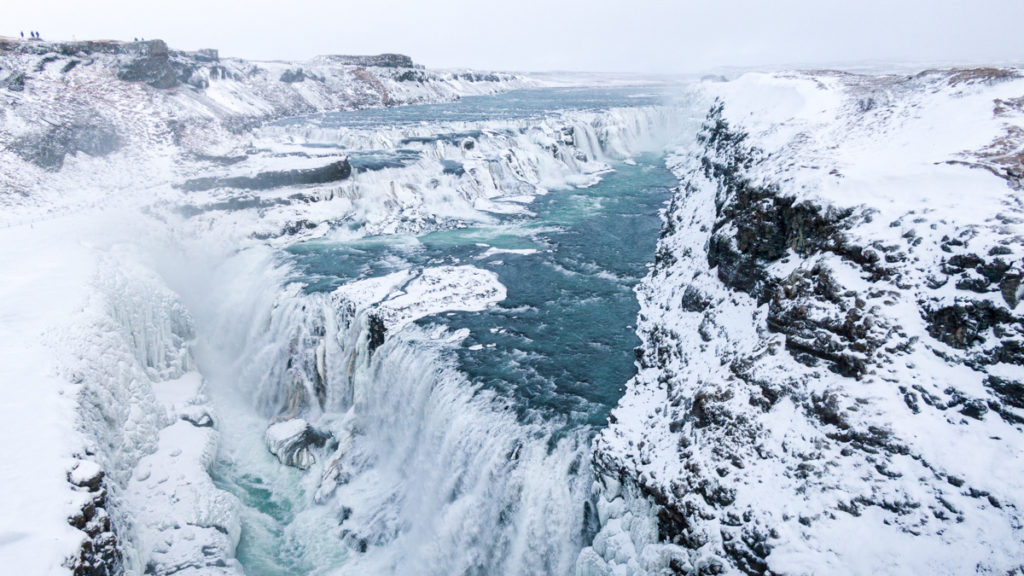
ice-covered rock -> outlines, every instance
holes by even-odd
[[[316,461],[314,449],[323,448],[334,440],[330,433],[316,429],[304,419],[297,418],[273,424],[266,430],[265,439],[269,451],[280,460],[282,464],[305,470],[311,467]]]

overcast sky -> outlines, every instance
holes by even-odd
[[[895,62],[1024,63],[1024,0],[866,0],[841,2],[826,0],[522,0],[510,1],[464,0],[258,0],[236,1],[192,0],[6,0],[0,14],[0,35],[17,36],[20,31],[39,30],[45,39],[164,38],[174,49],[219,48],[222,55],[261,59],[304,59],[319,54],[401,52],[430,67],[470,67],[500,70],[579,70],[583,71],[694,72],[724,66],[802,66],[873,61]]]

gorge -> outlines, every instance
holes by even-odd
[[[179,52],[154,42],[2,43],[0,141],[5,383],[10,399],[0,416],[8,445],[0,489],[16,498],[0,524],[0,553],[14,572],[29,574],[610,574],[1020,573],[1024,421],[1021,163],[1024,81],[1015,69],[937,69],[916,74],[751,73],[732,79],[623,81],[423,69],[404,56],[328,56],[300,63],[221,59],[215,51]]]

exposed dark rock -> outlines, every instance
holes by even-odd
[[[268,450],[280,460],[282,464],[305,470],[317,461],[312,452],[312,448],[322,448],[333,440],[333,435],[329,432],[317,429],[304,420],[300,419],[294,419],[269,426],[265,434]]]
[[[865,302],[854,293],[844,289],[833,279],[829,270],[819,263],[809,269],[798,269],[776,285],[769,307],[768,325],[770,329],[787,335],[786,345],[796,359],[813,366],[816,359],[827,361],[830,368],[841,375],[859,378],[864,375],[875,351],[888,341],[888,331],[878,325],[878,315],[867,309]]]
[[[386,336],[386,326],[383,320],[378,316],[371,313],[368,317],[368,350],[371,355],[379,346],[383,344]]]
[[[219,62],[219,53],[218,49],[207,48],[203,49],[200,49],[194,52],[185,53],[190,56],[195,60],[201,62]]]
[[[281,82],[290,83],[297,83],[302,82],[307,78],[302,68],[298,68],[294,70],[289,69],[284,71],[281,75],[279,79]]]
[[[1007,422],[1014,425],[1024,424],[1024,382],[1017,380],[989,375],[985,381],[985,386],[998,398],[999,402],[991,402],[988,406]]]
[[[964,402],[960,413],[972,418],[981,420],[989,410],[987,404],[983,401],[979,399],[971,399]]]
[[[973,300],[965,298],[957,298],[955,304],[932,310],[926,302],[922,307],[924,317],[928,324],[928,331],[931,336],[942,342],[955,348],[964,349],[985,342],[985,333],[992,328],[1015,325],[1020,326],[1021,320],[1014,317],[1009,311],[986,300]]]
[[[306,230],[312,230],[320,226],[317,222],[305,219],[301,219],[296,221],[287,223],[278,233],[255,233],[251,236],[256,239],[263,240],[285,236],[292,236]]]
[[[395,80],[402,82],[422,82],[426,81],[427,77],[423,72],[416,70],[408,70],[399,75]]]
[[[120,80],[131,82],[143,82],[157,89],[168,89],[179,85],[178,73],[171,61],[167,44],[161,40],[153,40],[145,42],[136,42],[125,44],[122,50],[122,59],[117,75]]]
[[[13,150],[24,159],[48,170],[60,170],[67,155],[82,152],[92,156],[104,156],[118,150],[122,145],[122,139],[110,125],[93,121],[52,126],[49,130],[24,137],[15,143]]]
[[[80,490],[88,492],[90,497],[83,506],[81,510],[68,519],[69,524],[85,533],[86,537],[83,541],[77,555],[68,560],[67,566],[74,576],[112,576],[122,573],[122,556],[112,524],[106,510],[106,491],[103,486],[104,474],[99,468],[87,462],[82,462],[68,476],[68,480]]]
[[[253,190],[264,190],[289,186],[315,184],[322,184],[347,179],[351,174],[351,167],[348,160],[344,159],[318,168],[290,170],[286,171],[261,172],[255,176],[215,177],[207,177],[189,180],[182,184],[180,188],[187,191],[202,191],[218,188],[235,188]]]
[[[179,418],[197,427],[215,427],[215,421],[209,412],[202,407],[196,406],[196,407],[183,411]]]
[[[681,299],[681,306],[683,310],[694,312],[703,312],[708,309],[711,303],[707,297],[697,288],[692,285],[687,285]]]
[[[1020,270],[1013,270],[1005,274],[999,284],[1000,293],[1010,309],[1012,310],[1017,307],[1021,284],[1024,276]]]
[[[3,81],[2,86],[11,91],[19,92],[24,90],[26,77],[25,73],[20,71],[15,71],[8,75]]]
[[[501,77],[496,74],[490,73],[465,72],[455,75],[459,79],[471,82],[501,82]]]
[[[323,58],[337,64],[364,67],[412,68],[415,67],[413,60],[409,57],[404,55],[387,53],[378,55],[334,55],[324,56]]]
[[[717,103],[710,111],[697,138],[708,152],[700,159],[704,176],[719,184],[716,199],[716,223],[708,248],[709,267],[716,268],[719,279],[729,287],[749,293],[763,303],[771,296],[763,266],[782,258],[791,250],[801,255],[825,251],[841,252],[844,246],[841,233],[852,210],[826,209],[782,195],[777,186],[754,184],[745,175],[745,171],[761,160],[762,152],[745,144],[747,134],[732,130],[722,116],[723,104]]]
[[[745,528],[737,535],[729,531],[723,530],[722,534],[723,540],[723,548],[732,560],[735,566],[742,572],[750,576],[762,576],[767,573],[768,565],[766,560],[771,550],[767,542],[768,536],[760,531],[750,528]]]
[[[38,72],[42,72],[46,69],[47,65],[59,59],[59,56],[55,54],[48,54],[42,58],[36,63],[35,70]]]

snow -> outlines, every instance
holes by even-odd
[[[483,259],[501,254],[532,255],[538,253],[538,249],[529,248],[525,249],[508,249],[498,248],[491,246],[481,254],[478,258]]]
[[[63,561],[75,554],[84,535],[67,523],[84,501],[68,481],[68,472],[77,464],[83,474],[96,464],[75,460],[84,440],[76,428],[76,386],[54,371],[51,350],[45,345],[46,335],[87,304],[87,288],[95,258],[76,239],[81,225],[70,218],[45,223],[0,229],[0,266],[4,280],[0,284],[0,370],[4,399],[0,406],[0,433],[6,440],[0,464],[0,490],[5,496],[5,504],[0,514],[0,555],[7,571],[24,574],[64,574]]]
[[[499,282],[496,273],[471,266],[444,266],[425,268],[418,272],[404,271],[349,283],[337,289],[332,295],[341,302],[351,302],[362,310],[374,305],[374,314],[383,320],[388,331],[396,332],[418,319],[451,311],[479,311],[506,298],[506,288]]]
[[[657,573],[671,559],[685,566],[708,560],[735,574],[739,569],[725,545],[761,533],[770,552],[764,560],[772,573],[815,574],[1013,572],[1023,553],[1019,512],[1023,491],[1024,449],[1020,426],[991,413],[970,420],[952,407],[910,409],[905,391],[921,390],[944,402],[952,387],[970,398],[992,398],[984,382],[985,374],[1020,375],[1020,366],[972,366],[966,354],[933,339],[921,311],[924,302],[947,303],[965,294],[953,284],[928,289],[927,278],[940,272],[952,254],[1005,249],[1007,262],[1021,262],[1022,222],[1018,191],[992,172],[982,151],[999,139],[1012,139],[1019,116],[993,114],[994,101],[1018,98],[1024,91],[1020,78],[959,83],[956,73],[931,72],[912,77],[877,77],[822,72],[745,75],[732,83],[702,83],[697,94],[708,106],[717,98],[723,100],[725,120],[748,133],[748,142],[765,152],[746,174],[754,184],[778,184],[781,193],[818,206],[850,208],[856,220],[843,234],[847,242],[901,257],[884,263],[898,271],[891,280],[872,278],[851,261],[828,252],[803,256],[792,251],[765,269],[781,281],[819,266],[844,289],[862,299],[885,343],[861,380],[797,363],[785,348],[787,336],[771,330],[766,321],[769,307],[725,286],[708,266],[707,242],[716,225],[719,185],[698,174],[698,147],[680,148],[668,164],[693,187],[676,193],[675,232],[661,241],[678,261],[655,269],[638,290],[641,306],[639,334],[668,357],[658,366],[643,368],[629,385],[609,427],[598,437],[596,453],[607,471],[668,495],[676,509],[692,510],[686,536],[707,543],[700,548],[664,547],[655,537],[623,539],[629,518],[619,488],[603,488],[601,502],[609,517],[590,552],[580,555],[579,573]],[[834,397],[848,430],[878,430],[896,447],[863,452],[815,416],[806,399]],[[799,303],[809,321],[838,313],[834,303],[808,297]],[[707,400],[710,424],[696,425],[693,406],[702,395]],[[709,502],[693,489],[709,491],[711,486],[728,490],[728,501]],[[686,308],[683,290],[699,294],[707,309]],[[969,296],[1007,307],[998,290]],[[781,396],[762,411],[762,386]],[[971,248],[948,247],[949,238],[966,238]]]
[[[235,497],[216,489],[207,471],[216,453],[217,433],[213,428],[196,426],[184,420],[179,420],[160,431],[157,451],[143,458],[139,463],[128,486],[125,500],[137,529],[141,557],[161,572],[184,574],[243,574],[240,565],[233,559],[241,529],[238,516],[239,503]]]

